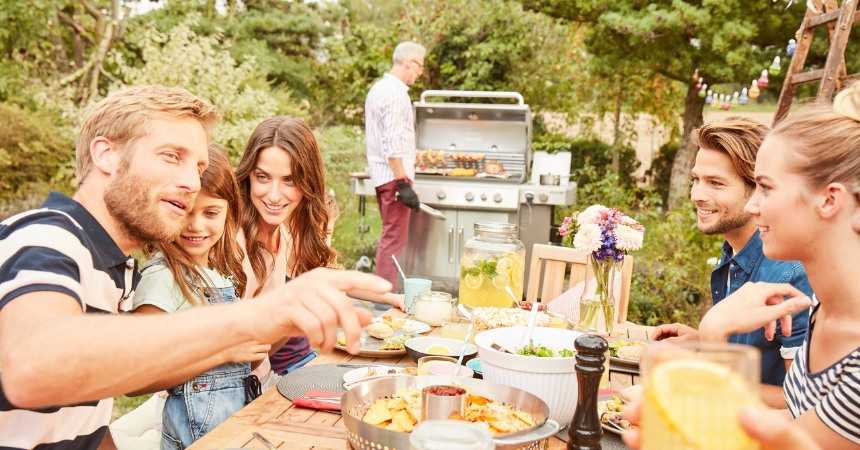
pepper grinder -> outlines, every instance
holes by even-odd
[[[568,450],[602,450],[601,441],[603,434],[597,410],[597,397],[601,377],[604,370],[605,356],[608,346],[607,340],[594,334],[581,335],[575,340],[578,393],[577,406],[568,431],[569,438],[567,446]]]

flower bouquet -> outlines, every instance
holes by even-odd
[[[643,242],[645,229],[640,223],[614,208],[609,208],[602,205],[592,205],[583,211],[574,213],[572,217],[565,217],[558,233],[563,237],[563,245],[588,254],[588,265],[594,272],[597,285],[593,299],[586,299],[584,295],[580,305],[580,326],[583,331],[597,332],[599,312],[603,312],[606,332],[611,334],[615,313],[615,303],[613,293],[614,284],[609,277],[613,269],[620,270],[623,264],[626,253],[640,249]],[[590,279],[586,273],[586,284]]]

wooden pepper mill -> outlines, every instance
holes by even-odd
[[[596,335],[590,334],[578,337],[575,342],[578,391],[577,407],[568,431],[569,438],[567,446],[567,450],[602,450],[601,441],[603,434],[601,423],[597,410],[597,399],[600,380],[603,372],[608,344],[605,339]]]

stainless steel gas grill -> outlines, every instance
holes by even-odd
[[[478,221],[503,222],[519,224],[519,239],[526,245],[528,262],[533,243],[549,243],[553,205],[571,205],[575,199],[575,183],[568,183],[565,177],[560,186],[545,186],[529,182],[532,124],[530,109],[518,92],[424,91],[414,106],[418,155],[414,188],[420,201],[444,213],[447,218],[443,221],[422,213],[412,215],[408,243],[402,259],[408,276],[429,278],[434,281],[433,289],[454,292],[459,288],[460,258],[463,244],[473,236],[473,224]],[[429,97],[507,99],[514,99],[516,103],[474,103],[428,102]],[[570,160],[568,155],[567,164],[543,165],[545,171],[566,176],[569,172]],[[557,157],[540,153],[535,158]],[[536,158],[535,169],[540,165]]]
[[[433,289],[455,293],[459,289],[460,261],[463,244],[473,236],[473,224],[479,221],[514,223],[519,225],[519,239],[526,245],[528,262],[533,243],[549,243],[554,205],[571,205],[575,200],[576,184],[567,180],[570,167],[570,154],[549,155],[544,152],[531,152],[532,113],[519,93],[508,92],[452,91],[425,91],[414,105],[416,124],[416,147],[418,151],[414,188],[421,202],[444,213],[446,219],[438,220],[425,212],[412,214],[407,247],[400,259],[408,276],[428,278],[434,280]],[[375,196],[375,190],[367,174],[351,174],[351,189],[353,193],[363,196]],[[473,103],[427,102],[428,97],[512,99],[517,103]],[[539,175],[548,173],[562,176],[559,185],[539,185]],[[526,278],[530,268],[526,263]]]

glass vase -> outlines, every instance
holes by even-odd
[[[586,269],[585,288],[580,304],[580,327],[583,332],[611,334],[614,323],[615,309],[614,280],[615,270],[620,270],[624,261],[616,263],[611,257],[601,261],[589,253]]]

